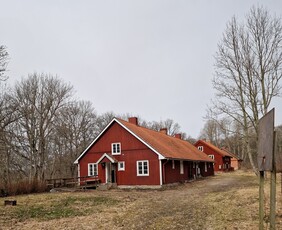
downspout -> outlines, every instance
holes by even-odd
[[[163,175],[163,183],[164,185],[166,181],[165,178],[165,165],[169,162],[168,158],[167,161],[163,163],[162,167]]]

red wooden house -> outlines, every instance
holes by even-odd
[[[119,187],[136,187],[140,186],[145,187],[160,187],[165,184],[179,182],[183,182],[198,176],[207,176],[214,175],[213,164],[213,160],[200,151],[193,145],[181,139],[181,135],[176,135],[174,138],[166,134],[165,128],[159,132],[142,127],[138,125],[138,118],[129,118],[129,122],[120,119],[114,118],[88,147],[84,151],[75,161],[78,166],[78,177],[95,176],[103,183],[115,184]]]
[[[232,155],[226,151],[223,150],[217,147],[209,142],[203,140],[199,140],[194,144],[198,149],[199,150],[203,152],[215,161],[214,166],[214,171],[229,171],[233,170],[231,167],[231,161]]]

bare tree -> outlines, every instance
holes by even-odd
[[[3,81],[7,79],[6,75],[3,73],[5,73],[8,62],[8,58],[9,56],[5,46],[1,45],[3,46],[0,46],[0,81]]]
[[[145,127],[149,128],[153,130],[159,131],[163,128],[166,128],[167,130],[167,134],[171,136],[175,136],[173,135],[180,133],[180,125],[172,120],[173,119],[165,119],[167,120],[156,121],[150,122],[142,121],[142,125]]]
[[[50,165],[49,170],[51,170],[50,175],[52,177],[72,177],[76,175],[75,171],[76,167],[73,163],[75,160],[81,153],[89,144],[98,133],[98,128],[96,124],[97,116],[91,103],[87,101],[75,101],[70,103],[66,106],[60,109],[58,116],[55,122],[55,128],[51,139],[53,144],[53,154],[49,161]]]
[[[228,23],[222,39],[219,44],[215,59],[216,75],[213,81],[213,86],[216,91],[216,99],[210,109],[215,115],[226,115],[242,126],[242,134],[244,142],[244,147],[253,169],[256,173],[256,166],[254,162],[255,150],[251,148],[251,143],[257,140],[258,124],[259,117],[263,115],[267,112],[273,98],[280,95],[281,86],[279,85],[282,75],[282,27],[280,18],[272,17],[266,9],[262,7],[253,7],[247,16],[245,23],[240,24],[235,17]]]
[[[8,91],[8,89],[3,87],[0,93],[0,183],[4,184],[5,189],[6,188],[10,182],[11,167],[11,143],[10,141],[11,131],[9,128],[10,126],[17,118],[15,111],[16,111],[16,108],[12,106],[11,101],[11,97]]]
[[[96,123],[97,129],[97,133],[95,134],[99,134],[110,122],[114,117],[120,117],[115,114],[115,113],[111,111],[112,112],[107,112],[102,114],[97,117]]]
[[[28,75],[28,78],[22,80],[16,84],[13,97],[13,103],[17,108],[17,116],[19,118],[14,126],[14,143],[18,143],[18,148],[15,148],[15,152],[20,158],[26,162],[24,171],[28,171],[30,180],[43,180],[45,176],[44,174],[47,166],[47,161],[49,153],[50,141],[51,135],[54,128],[54,122],[59,110],[65,105],[72,94],[72,87],[64,83],[56,77],[44,74],[35,74]]]

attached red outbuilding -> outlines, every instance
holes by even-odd
[[[201,140],[199,140],[194,144],[197,148],[208,156],[215,161],[214,166],[214,170],[215,172],[220,171],[227,171],[234,170],[231,165],[231,160],[234,156],[230,153],[227,151],[223,150],[219,148],[207,141]]]
[[[78,177],[93,176],[98,177],[102,183],[113,183],[120,187],[139,187],[137,186],[159,187],[165,184],[179,182],[183,182],[198,176],[207,176],[214,175],[213,164],[214,161],[190,143],[181,139],[181,134],[174,137],[167,135],[165,129],[158,132],[138,125],[138,118],[129,118],[129,122],[120,119],[114,118],[107,126],[76,160],[74,164],[78,164]]]

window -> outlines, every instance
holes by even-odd
[[[184,174],[184,172],[183,161],[180,161],[180,174]]]
[[[143,160],[145,161],[137,161],[137,176],[149,176],[149,161],[147,160]]]
[[[112,155],[117,155],[121,154],[121,144],[119,143],[112,143]]]
[[[118,162],[118,171],[125,171],[125,162],[124,161],[122,162]]]
[[[202,151],[203,153],[203,146],[198,146],[198,150]]]
[[[98,174],[98,164],[94,163],[89,163],[88,166],[88,176],[97,176]]]
[[[175,163],[173,159],[172,162],[172,169],[175,169]]]
[[[214,155],[208,155],[210,158],[214,160]]]

